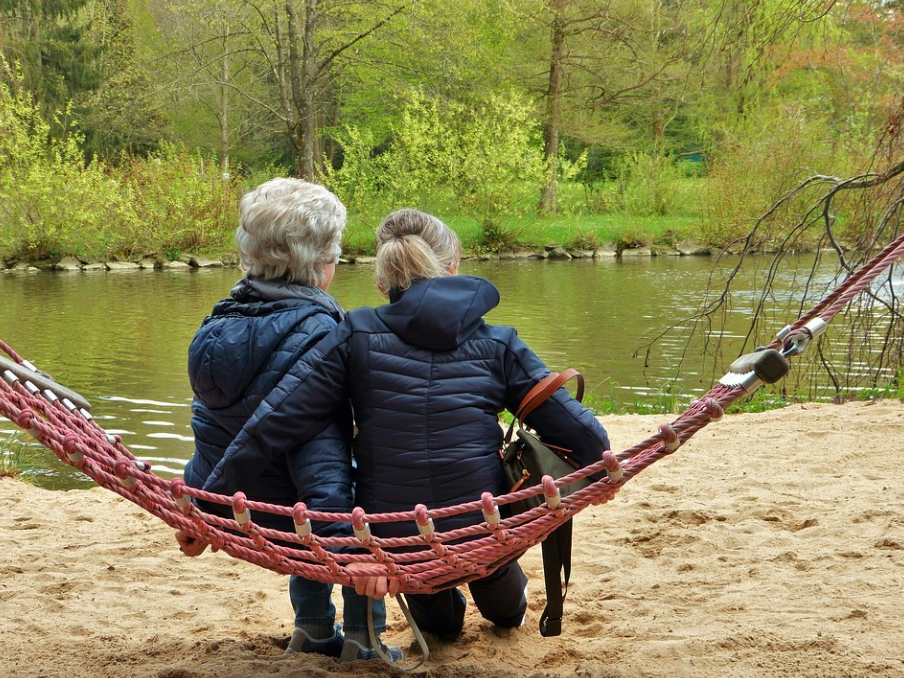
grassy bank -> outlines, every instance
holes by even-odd
[[[640,216],[628,214],[609,213],[605,214],[526,216],[502,218],[500,226],[511,237],[512,246],[539,249],[554,245],[577,249],[593,249],[605,245],[637,247],[664,244],[672,245],[683,239],[699,237],[699,218],[694,216]],[[445,215],[435,211],[459,236],[467,252],[496,251],[500,248],[486,245],[479,218],[463,215]],[[360,254],[373,254],[374,244],[373,233],[381,217],[351,215],[344,243],[345,252]]]

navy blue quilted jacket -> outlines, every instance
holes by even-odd
[[[195,452],[185,469],[185,481],[190,487],[202,488],[232,441],[252,414],[300,357],[336,326],[342,311],[330,296],[317,289],[297,286],[269,286],[276,294],[265,294],[241,281],[232,292],[231,297],[217,303],[196,334],[189,348],[189,376],[194,395],[191,423],[195,439]],[[351,419],[348,403],[338,399],[324,415],[317,433],[302,438],[289,431],[277,454],[270,456],[239,488],[251,499],[285,506],[303,500],[311,509],[347,512],[352,506],[351,463],[350,455]],[[293,531],[292,521],[260,512],[252,514],[258,525]],[[314,529],[323,536],[337,534],[335,526],[315,524]],[[231,517],[231,513],[207,504],[204,508]]]
[[[482,316],[500,303],[497,289],[486,280],[465,275],[416,281],[409,290],[391,295],[389,305],[351,310],[342,324],[295,364],[273,393],[265,399],[212,474],[206,489],[231,492],[243,486],[297,438],[306,439],[320,432],[325,417],[335,405],[351,397],[359,433],[353,445],[358,466],[356,502],[368,512],[408,511],[420,502],[433,509],[478,499],[485,490],[497,495],[507,492],[498,454],[503,436],[497,417],[504,408],[514,412],[528,391],[550,371],[520,339],[513,328],[487,325]],[[605,431],[590,411],[584,408],[561,388],[552,398],[535,410],[526,420],[547,442],[572,449],[574,458],[583,465],[598,460],[609,444]],[[375,535],[390,536],[415,533],[414,524],[373,524]],[[442,530],[481,520],[479,514],[459,517],[436,527]]]

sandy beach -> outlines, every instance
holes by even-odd
[[[904,676],[904,402],[880,401],[871,403],[805,404],[760,414],[732,415],[702,431],[680,450],[631,481],[612,504],[587,509],[576,520],[574,567],[562,637],[541,639],[535,627],[544,603],[539,548],[521,560],[533,582],[527,625],[504,638],[469,607],[465,633],[457,644],[431,643],[432,659],[420,670],[431,676],[505,678],[540,676],[621,677]],[[394,675],[399,672],[376,662],[344,664],[320,656],[282,654],[293,625],[285,578],[219,553],[188,559],[178,551],[170,529],[134,505],[101,488],[56,493],[7,479],[0,481],[3,537],[0,553],[0,676],[19,678],[208,678]],[[617,451],[649,436],[665,416],[620,416],[603,418]],[[394,602],[390,601],[387,641],[414,652],[413,638]]]

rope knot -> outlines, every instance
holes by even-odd
[[[184,492],[186,485],[182,478],[173,478],[170,483],[170,493],[178,506],[186,516],[191,510],[191,502],[189,497]]]
[[[495,529],[498,525],[501,519],[498,507],[492,494],[488,492],[484,492],[481,496],[482,511],[484,519],[490,529]]]
[[[297,502],[293,508],[293,520],[295,524],[296,533],[303,539],[308,539],[312,532],[311,522],[307,517],[307,509],[306,504],[302,502]]]
[[[668,453],[672,453],[680,447],[681,443],[680,439],[677,433],[674,429],[671,424],[666,423],[659,426],[659,434],[663,441],[665,449]]]
[[[15,423],[20,427],[27,430],[31,429],[35,417],[34,413],[30,410],[25,409],[21,411]]]
[[[415,506],[415,520],[420,534],[429,540],[434,535],[435,529],[434,522],[429,516],[427,507],[421,503]]]
[[[80,442],[80,440],[78,436],[72,433],[69,433],[65,435],[62,443],[63,449],[71,463],[72,463],[80,469],[84,461],[84,456],[77,448]]]
[[[551,509],[557,509],[561,503],[561,494],[559,488],[556,486],[555,481],[550,475],[544,475],[541,480],[543,491],[547,505]]]
[[[711,422],[716,422],[721,420],[724,415],[724,411],[721,405],[713,398],[708,398],[706,401],[705,406]]]
[[[246,504],[247,498],[245,494],[241,492],[236,492],[232,498],[232,504],[234,519],[243,529],[251,520],[250,511],[247,509]]]
[[[603,454],[603,459],[608,478],[609,478],[610,482],[616,482],[622,479],[624,473],[620,463],[616,455],[610,450],[605,450]]]
[[[133,476],[129,474],[130,469],[134,469],[134,465],[128,459],[120,459],[114,463],[114,474],[118,479],[121,485],[127,489],[131,489],[137,484],[137,479]]]
[[[372,538],[370,527],[366,520],[366,514],[363,508],[356,506],[352,512],[352,525],[355,536],[365,545],[369,544]]]

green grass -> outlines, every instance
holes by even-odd
[[[626,213],[620,208],[616,185],[611,182],[597,184],[591,188],[575,182],[561,184],[559,188],[559,212],[552,215],[538,215],[535,202],[512,203],[501,219],[499,227],[508,241],[515,245],[534,249],[554,245],[587,249],[606,243],[623,243],[633,246],[673,245],[679,240],[692,237],[700,231],[699,210],[707,178],[689,177],[676,182],[673,214],[664,215],[643,215]],[[453,195],[447,189],[439,188],[417,198],[409,205],[437,215],[459,234],[466,251],[477,252],[486,251],[480,216],[463,210]],[[393,209],[404,206],[384,201],[367,207],[366,212],[351,212],[343,244],[346,253],[373,255],[373,234],[381,219]],[[530,192],[512,191],[524,195]]]
[[[746,398],[737,401],[726,409],[727,414],[744,413],[759,413],[786,407],[797,400],[785,398],[781,395],[770,390],[759,389]]]
[[[513,239],[518,245],[528,248],[542,248],[548,245],[560,245],[570,247],[593,247],[608,243],[627,243],[633,246],[673,245],[682,239],[693,237],[698,218],[692,216],[640,217],[631,215],[606,214],[575,216],[527,216],[506,218],[502,222],[502,228],[513,234]],[[352,215],[343,242],[344,251],[351,253],[372,255],[374,251],[374,232],[380,220],[360,215]],[[478,218],[469,216],[437,214],[460,236],[465,251],[481,251],[483,247],[481,227]]]
[[[23,438],[26,434],[21,431],[16,431],[6,438],[0,440],[0,478],[6,477],[11,478],[22,478],[25,470],[29,468],[28,462],[32,455],[30,455],[27,447],[23,442]]]

